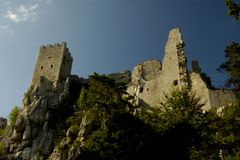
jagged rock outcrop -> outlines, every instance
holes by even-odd
[[[50,154],[49,160],[66,160],[77,159],[80,155],[82,153],[81,148],[84,144],[85,141],[93,132],[101,127],[101,121],[105,122],[99,117],[101,113],[97,113],[96,111],[92,110],[88,110],[80,120],[80,124],[76,126],[72,126],[68,129],[66,133],[65,138],[62,139],[61,143],[57,146],[55,146],[55,148],[51,155]]]
[[[72,114],[73,106],[75,103],[80,90],[81,80],[76,76],[69,76],[66,80],[63,85],[64,86],[62,90],[55,90],[49,91],[47,95],[38,94],[38,87],[32,88],[24,95],[23,100],[23,105],[17,117],[14,125],[10,132],[6,135],[4,144],[9,154],[8,159],[27,160],[36,160],[47,159],[52,152],[57,142],[57,140],[65,135],[66,130],[68,127],[65,122],[66,121],[66,117]],[[76,94],[76,89],[78,91]],[[51,101],[54,100],[54,103]]]
[[[46,159],[53,149],[55,136],[57,135],[60,129],[56,127],[65,123],[65,118],[68,111],[71,110],[71,102],[70,105],[68,97],[70,94],[70,83],[73,83],[74,80],[68,77],[64,84],[64,88],[62,91],[54,90],[48,92],[48,95],[38,95],[38,88],[30,89],[23,99],[23,105],[17,118],[12,130],[12,134],[9,142],[8,150],[10,154],[9,159],[21,159],[25,160],[34,159],[34,160],[41,159]],[[63,105],[67,103],[69,105]],[[54,103],[51,101],[54,100]],[[76,82],[76,76],[75,79]],[[58,99],[58,101],[55,100]]]

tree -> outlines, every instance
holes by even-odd
[[[16,105],[12,110],[10,114],[9,115],[10,126],[12,127],[14,125],[20,110]]]
[[[235,42],[231,42],[233,43],[231,44],[225,48],[225,52],[226,62],[222,63],[218,69],[218,71],[225,71],[229,75],[229,79],[227,81],[226,85],[230,87],[234,87],[239,93],[240,87],[240,44]],[[235,21],[239,19],[240,8],[240,4],[238,4],[236,0],[225,0],[225,2],[227,9],[227,13],[228,15],[233,17]]]
[[[223,156],[228,158],[231,159],[239,159],[240,157],[240,132],[239,134],[240,126],[240,109],[239,104],[237,105],[231,106],[227,106],[224,110],[223,114],[219,122],[220,122],[220,124],[218,132],[217,131],[219,138],[220,138],[222,143],[221,142]]]
[[[176,90],[172,91],[170,95],[166,95],[165,98],[166,100],[162,103],[160,104],[159,109],[159,114],[160,112],[162,118],[164,118],[168,119],[168,123],[170,123],[170,125],[175,125],[173,124],[181,122],[194,123],[198,123],[201,118],[203,115],[201,108],[204,104],[199,103],[200,99],[200,98],[197,97],[187,89],[182,89],[180,90]]]
[[[222,63],[218,69],[220,71],[226,71],[229,76],[229,80],[228,78],[227,84],[228,86],[233,87],[238,91],[240,90],[240,44],[233,42],[232,44],[226,47],[225,52],[226,62]]]
[[[123,95],[125,95],[125,86],[122,84],[117,84],[110,78],[104,75],[95,74],[90,76],[88,85],[82,88],[79,98],[76,105],[76,111],[73,116],[69,118],[68,122],[70,126],[67,138],[71,140],[71,142],[65,146],[60,144],[58,147],[65,160],[68,155],[68,153],[73,145],[80,152],[76,152],[75,159],[109,159],[116,160],[123,159],[121,160],[130,159],[152,159],[154,158],[153,154],[158,155],[160,150],[158,146],[163,144],[157,142],[157,136],[150,126],[146,124],[132,114],[127,108],[132,107],[127,100],[123,99]],[[84,143],[79,142],[80,139],[84,139]],[[159,151],[153,153],[154,149]],[[83,135],[78,133],[86,132]]]
[[[197,152],[201,149],[201,145],[203,141],[204,136],[202,136],[203,131],[203,127],[205,123],[206,119],[206,114],[202,113],[201,107],[204,105],[199,102],[200,99],[186,89],[179,90],[173,90],[170,94],[165,96],[165,99],[158,107],[149,109],[141,114],[140,113],[140,118],[147,124],[151,126],[160,135],[159,140],[160,145],[157,146],[161,151],[161,157],[164,157],[166,159],[195,159],[199,158],[199,153]],[[204,154],[209,148],[208,148],[203,150]],[[160,153],[159,149],[155,151]],[[197,156],[192,156],[195,151],[195,155]]]
[[[239,15],[240,9],[239,4],[235,1],[237,0],[225,0],[225,2],[227,9],[227,15],[232,16],[234,20],[238,20],[239,19]]]

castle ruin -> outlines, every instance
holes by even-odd
[[[130,76],[130,82],[128,85],[127,92],[131,95],[135,97],[135,104],[150,107],[157,107],[164,99],[166,94],[175,89],[185,88],[193,92],[196,96],[201,98],[200,103],[205,104],[202,109],[205,110],[209,110],[212,108],[219,108],[235,102],[236,97],[233,91],[222,89],[212,89],[203,78],[200,68],[197,61],[192,61],[192,71],[188,71],[187,66],[187,60],[184,51],[184,43],[180,28],[174,28],[169,33],[168,39],[165,46],[165,53],[162,64],[160,60],[149,60],[135,66]],[[40,94],[43,93],[47,93],[46,90],[58,89],[63,87],[63,83],[71,73],[72,62],[73,60],[69,51],[65,43],[52,45],[42,46],[40,49],[32,79],[31,86],[37,86]],[[129,76],[127,73],[123,73],[124,77]]]
[[[177,88],[179,89],[186,88],[191,91],[195,93],[196,96],[201,98],[200,103],[205,104],[202,109],[207,111],[213,108],[217,108],[225,106],[234,102],[236,98],[234,92],[230,90],[216,89],[211,89],[208,84],[204,80],[200,72],[201,70],[199,66],[197,61],[192,61],[192,71],[188,71],[187,66],[187,60],[184,53],[184,43],[183,38],[181,32],[179,28],[175,28],[170,31],[167,42],[165,46],[165,53],[162,64],[159,60],[149,60],[135,66],[132,73],[131,79],[132,79],[127,90],[129,94],[135,97],[136,104],[149,107],[157,107],[162,100],[164,100],[166,94]]]

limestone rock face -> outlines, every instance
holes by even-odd
[[[55,147],[54,151],[52,153],[49,158],[49,160],[68,160],[77,159],[81,153],[81,148],[84,144],[85,141],[93,132],[94,131],[100,128],[101,124],[100,118],[98,114],[95,110],[88,110],[80,120],[81,124],[80,122],[79,126],[74,126],[76,127],[71,126],[66,133],[66,137],[62,139],[62,140],[59,147]],[[78,128],[78,130],[73,131],[73,128]],[[72,132],[77,132],[78,133],[74,133]]]
[[[54,140],[58,134],[59,130],[58,126],[65,123],[64,113],[63,111],[64,109],[66,113],[69,110],[68,105],[68,96],[66,96],[70,94],[71,82],[78,80],[76,77],[68,77],[66,81],[62,85],[61,89],[49,90],[48,94],[41,94],[37,93],[38,89],[33,90],[29,90],[23,99],[28,99],[29,102],[23,101],[23,105],[18,115],[15,123],[13,127],[12,132],[9,136],[10,137],[9,142],[8,152],[10,152],[9,159],[31,160],[37,160],[46,159],[52,153],[54,145]],[[54,98],[54,104],[52,101]]]

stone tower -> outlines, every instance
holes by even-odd
[[[167,42],[165,46],[165,53],[162,65],[159,60],[153,60],[147,61],[134,67],[132,75],[132,80],[127,90],[129,94],[134,96],[136,100],[136,104],[146,106],[156,107],[162,99],[164,99],[165,95],[173,89],[180,88],[189,88],[189,78],[187,68],[187,62],[186,58],[184,54],[184,43],[180,28],[173,28],[169,33]]]
[[[49,87],[56,87],[64,81],[65,81],[68,76],[69,76],[71,72],[72,62],[73,60],[65,42],[61,44],[49,45],[45,46],[41,46],[40,49],[38,57],[36,63],[31,83],[31,86],[39,86],[43,85],[48,88]]]
[[[173,85],[174,86],[176,86],[188,88],[189,87],[189,83],[187,72],[187,61],[184,52],[184,43],[180,28],[175,28],[171,30],[170,30],[167,42],[165,46],[165,55],[163,61],[163,66],[162,71],[165,77],[169,79],[166,81],[166,85],[170,87],[169,88]]]

